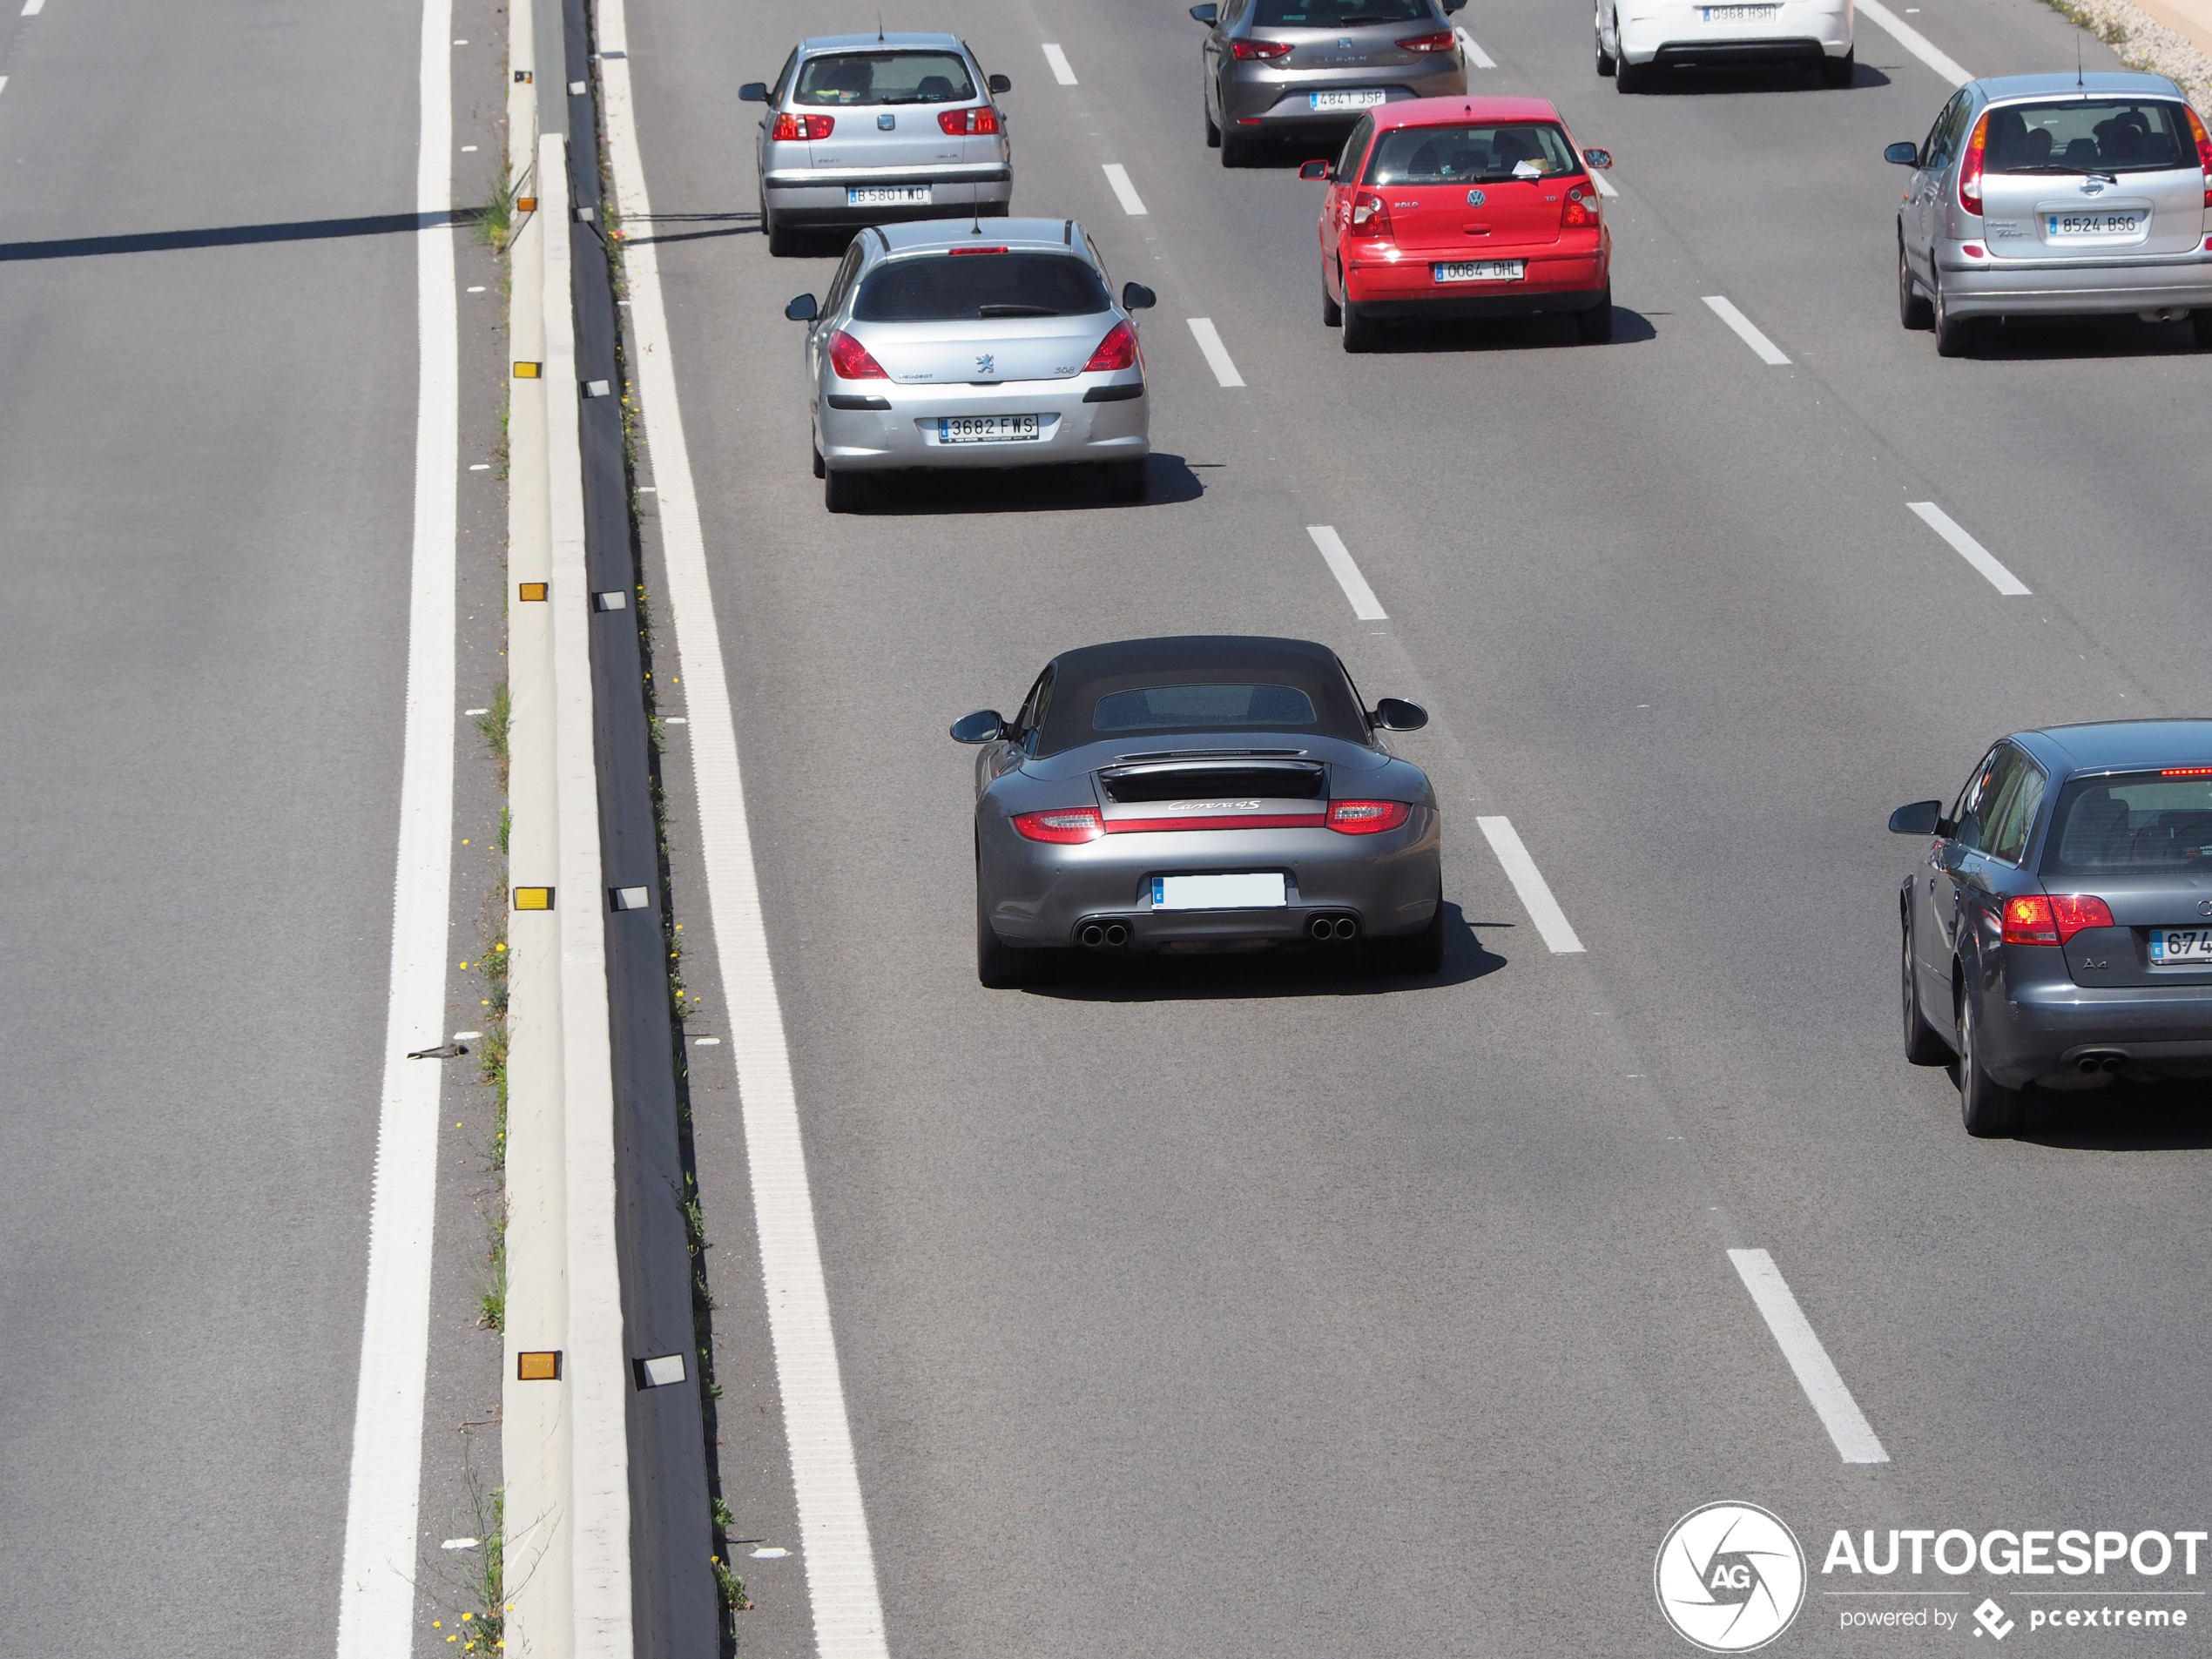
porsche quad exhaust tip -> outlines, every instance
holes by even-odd
[[[1077,937],[1081,945],[1089,949],[1117,948],[1127,945],[1130,936],[1128,927],[1119,922],[1092,922],[1083,925]]]
[[[1349,941],[1358,934],[1358,922],[1350,916],[1314,916],[1309,923],[1309,935],[1317,942]]]

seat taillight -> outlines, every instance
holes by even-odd
[[[1407,822],[1412,806],[1406,802],[1352,799],[1332,801],[1326,818],[1330,829],[1346,834],[1372,834],[1397,828]]]
[[[1059,844],[1077,844],[1096,840],[1104,833],[1099,813],[1092,807],[1042,810],[1016,815],[1010,820],[1019,835],[1033,841]]]
[[[1958,194],[1960,207],[1969,214],[1979,217],[1983,215],[1982,182],[1989,112],[1986,111],[1975,124],[1966,145],[1959,176]]]
[[[834,118],[826,115],[796,115],[787,112],[777,114],[771,132],[772,141],[807,141],[825,139],[830,137],[834,128]]]
[[[1402,50],[1420,53],[1435,53],[1449,50],[1454,43],[1454,33],[1451,30],[1446,30],[1399,40],[1394,44]]]
[[[1136,365],[1137,344],[1134,331],[1126,320],[1117,321],[1103,338],[1084,366],[1083,373],[1128,369]]]
[[[829,348],[833,371],[840,378],[849,381],[888,378],[887,373],[863,345],[845,331],[840,329],[831,338]]]
[[[1244,60],[1273,60],[1287,55],[1293,49],[1291,43],[1269,41],[1240,40],[1231,43],[1235,58]]]
[[[995,106],[987,105],[973,108],[949,110],[940,112],[937,118],[941,131],[948,135],[994,134],[1000,131],[999,113]]]

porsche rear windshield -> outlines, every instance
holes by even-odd
[[[1990,112],[1985,140],[1985,169],[1992,173],[2112,173],[2161,171],[2198,166],[2196,151],[2186,110],[2178,103],[2152,100],[2098,99],[2004,105]]]
[[[1184,731],[1206,727],[1312,726],[1318,719],[1312,700],[1304,691],[1281,685],[1222,683],[1135,688],[1102,696],[1094,705],[1092,729],[1101,732]]]
[[[1385,132],[1372,152],[1363,182],[1378,185],[1456,185],[1532,179],[1581,172],[1581,167],[1561,128],[1547,123],[1398,128]]]
[[[2212,767],[2180,769],[2179,773],[2156,772],[2077,779],[2068,783],[2060,794],[2041,868],[2046,878],[2212,871]]]
[[[1433,17],[1429,0],[1258,0],[1251,22],[1261,27],[1303,27],[1336,29],[1369,24],[1397,24],[1429,21]]]
[[[825,106],[969,102],[978,95],[964,58],[955,53],[939,51],[880,51],[840,53],[809,58],[801,68],[792,98],[799,105]]]
[[[1109,311],[1111,302],[1096,269],[1082,259],[1057,253],[1016,252],[938,255],[900,259],[880,266],[861,284],[853,311],[857,321],[919,322],[967,320],[994,317],[1047,317],[1089,315]]]

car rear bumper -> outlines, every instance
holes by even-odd
[[[1140,374],[1125,371],[1083,374],[1062,380],[921,387],[873,381],[840,381],[816,399],[815,433],[826,463],[840,470],[860,472],[910,469],[979,469],[1138,459],[1149,454],[1149,397]],[[949,444],[940,442],[936,422],[940,418],[1019,414],[1046,416],[1037,440]],[[832,407],[829,398],[879,400],[888,407],[880,409]],[[1117,392],[1133,385],[1140,395],[1087,401],[1093,394]]]
[[[1347,132],[1364,112],[1360,110],[1314,111],[1310,95],[1331,91],[1380,90],[1393,102],[1416,98],[1464,95],[1467,91],[1467,73],[1456,51],[1436,54],[1432,63],[1320,71],[1277,71],[1258,62],[1242,63],[1228,76],[1221,91],[1224,124],[1275,131],[1305,130]]]
[[[763,181],[764,203],[781,223],[794,226],[860,226],[948,217],[980,208],[1002,207],[1011,204],[1011,167],[954,169],[936,173],[890,171],[880,173],[844,170],[821,175],[770,173]],[[927,203],[851,205],[848,193],[853,187],[911,187],[927,186],[932,199]]]
[[[1854,7],[1817,0],[1782,0],[1777,17],[1759,23],[1738,18],[1710,25],[1703,21],[1703,8],[1695,4],[1669,3],[1634,7],[1641,15],[1622,15],[1620,24],[1620,57],[1635,64],[1729,66],[1791,63],[1817,63],[1825,57],[1842,57],[1854,49]]]
[[[1364,314],[1377,318],[1475,318],[1587,310],[1604,300],[1608,284],[1609,248],[1563,253],[1556,248],[1483,247],[1413,253],[1392,261],[1352,260],[1345,265],[1343,281],[1345,299]],[[1454,260],[1521,259],[1527,260],[1524,277],[1517,281],[1440,284],[1433,279],[1433,265],[1447,255]]]
[[[1970,260],[1959,252],[1959,243],[1946,243],[1939,261],[1946,305],[1958,315],[2129,314],[2149,310],[2212,307],[2212,256],[2192,254],[2168,260],[2095,266],[2015,262],[2000,259]]]
[[[2096,1084],[2116,1074],[2138,1077],[2212,1077],[2212,985],[2086,988],[2067,983],[2016,986],[2002,999],[1989,999],[1984,1042],[1993,1078],[2009,1088],[2033,1082],[2061,1087]],[[2084,1058],[2095,1062],[2110,1055],[2121,1062],[2116,1069],[2081,1068]]]

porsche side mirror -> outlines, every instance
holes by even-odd
[[[1900,806],[1891,815],[1888,825],[1891,833],[1907,835],[1948,834],[1952,827],[1941,817],[1943,802],[1938,800],[1924,800]]]
[[[1132,281],[1124,284],[1122,294],[1122,306],[1124,310],[1130,311],[1151,307],[1157,305],[1157,298],[1154,291],[1142,284]]]
[[[1326,181],[1331,176],[1331,164],[1325,160],[1310,160],[1301,165],[1298,173],[1299,179]]]
[[[1211,26],[1217,23],[1220,9],[1217,3],[1204,3],[1190,6],[1189,10],[1190,17],[1197,21]]]
[[[995,95],[1008,93],[1012,90],[1012,83],[1006,74],[995,73],[987,76],[987,84],[989,91]]]
[[[1005,734],[1005,724],[1001,716],[995,710],[983,710],[969,713],[953,723],[949,730],[952,739],[963,745],[980,745],[997,739]]]
[[[1467,0],[1443,0],[1442,10],[1447,16],[1456,13],[1463,9]]]
[[[816,299],[812,293],[796,296],[786,304],[784,314],[788,320],[804,322],[812,322],[819,317],[819,309]]]
[[[738,96],[740,101],[766,104],[769,100],[767,84],[758,82],[744,83],[738,90]]]
[[[1919,146],[1912,141],[1899,141],[1887,145],[1884,152],[1884,159],[1890,164],[1908,166],[1917,166],[1919,160]]]
[[[1422,706],[1404,699],[1386,697],[1379,699],[1369,718],[1372,725],[1381,730],[1406,732],[1420,730],[1428,723],[1429,715]]]
[[[1588,148],[1582,152],[1583,158],[1588,166],[1602,171],[1609,170],[1613,165],[1613,158],[1609,151],[1601,148]]]

